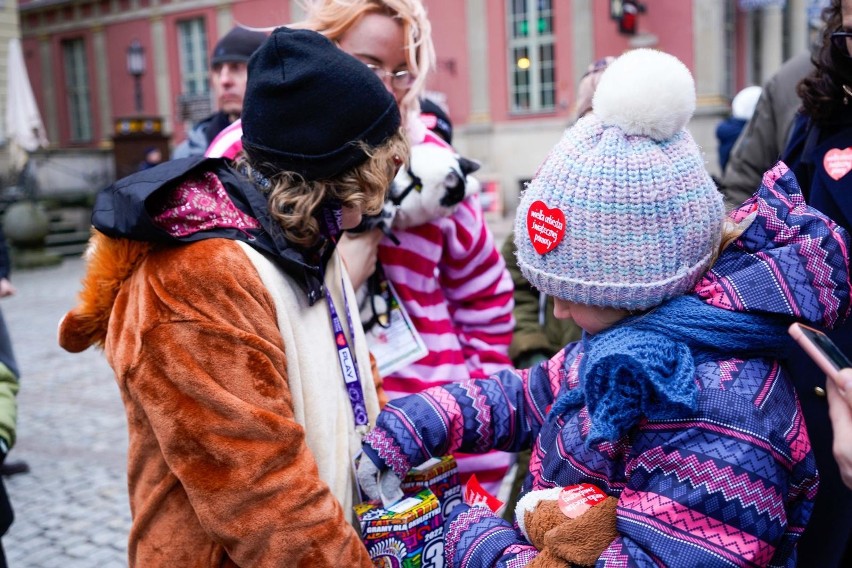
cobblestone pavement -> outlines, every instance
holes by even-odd
[[[27,461],[32,472],[4,478],[16,515],[15,522],[3,540],[9,566],[13,568],[118,568],[127,566],[126,543],[130,522],[126,483],[126,459],[127,435],[124,410],[112,372],[101,352],[92,348],[80,354],[68,354],[56,344],[56,328],[60,319],[75,303],[85,264],[81,259],[66,259],[59,267],[13,272],[12,279],[18,294],[0,302],[12,339],[22,376],[19,397],[18,440],[8,459]],[[502,243],[511,228],[511,218],[491,218],[489,222],[497,243]]]
[[[61,317],[73,305],[83,272],[83,262],[79,259],[66,259],[59,267],[13,272],[12,279],[18,294],[0,302],[11,335],[22,375],[19,402],[18,440],[8,459],[27,461],[32,471],[4,479],[16,514],[15,522],[3,540],[9,566],[15,568],[109,568],[126,566],[126,543],[130,522],[125,475],[127,438],[123,406],[112,373],[101,352],[92,349],[80,354],[68,354],[56,344],[56,328]]]

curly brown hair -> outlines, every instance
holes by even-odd
[[[380,146],[370,147],[362,142],[356,142],[368,156],[365,162],[333,178],[310,181],[295,172],[283,171],[268,177],[272,187],[266,191],[271,216],[280,224],[287,239],[298,246],[310,249],[321,241],[318,213],[322,204],[329,200],[336,200],[344,207],[359,207],[364,214],[374,215],[380,212],[392,181],[401,162],[410,152],[405,130],[401,128]],[[273,165],[261,163],[253,164],[249,155],[243,154],[237,161],[237,170],[244,171],[251,180],[252,169],[263,173],[276,170]]]
[[[843,84],[852,86],[852,66],[848,57],[832,45],[831,34],[842,28],[842,0],[833,0],[823,11],[822,18],[825,23],[821,35],[821,46],[811,59],[816,69],[799,83],[797,91],[802,101],[803,112],[811,118],[819,127],[834,122],[845,109]]]

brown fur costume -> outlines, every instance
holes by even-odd
[[[126,407],[129,433],[128,480],[133,521],[128,548],[130,566],[145,567],[173,566],[194,567],[371,566],[371,560],[342,507],[319,477],[314,456],[305,443],[305,431],[295,420],[287,373],[287,359],[272,297],[238,242],[215,238],[181,246],[162,247],[94,234],[79,304],[60,323],[59,344],[75,353],[95,344],[102,347],[113,369]]]

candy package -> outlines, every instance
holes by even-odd
[[[406,497],[384,509],[379,502],[365,502],[355,506],[354,509],[359,521],[363,540],[375,566],[385,568],[444,568],[443,518],[439,501],[431,490],[424,489],[420,492]]]
[[[411,469],[402,482],[401,489],[407,495],[415,493],[428,488],[433,492],[440,502],[442,514],[445,519],[455,506],[462,502],[462,488],[459,484],[458,468],[455,459],[450,455],[439,458],[433,458]]]

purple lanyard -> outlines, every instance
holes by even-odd
[[[338,352],[338,360],[341,368],[345,386],[349,396],[349,400],[353,410],[356,433],[366,434],[368,426],[368,418],[360,376],[353,350],[349,348],[349,343],[344,333],[341,322],[336,310],[330,293],[327,286],[324,287],[335,336],[335,342]],[[354,342],[354,331],[345,290],[342,286],[346,311],[348,326]]]

